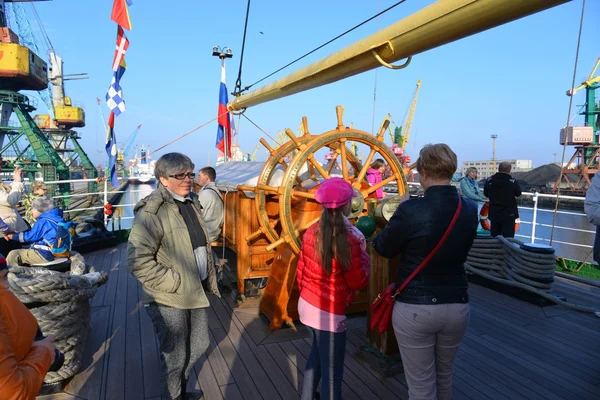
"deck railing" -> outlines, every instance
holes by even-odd
[[[551,239],[542,237],[536,235],[538,228],[552,228],[557,231],[585,233],[591,235],[595,234],[595,230],[576,228],[557,224],[555,225],[538,222],[538,213],[547,213],[551,214],[556,211],[538,207],[541,198],[547,198],[556,199],[556,195],[552,194],[543,194],[535,192],[523,192],[521,198],[531,198],[533,205],[532,207],[524,206],[519,206],[519,210],[528,210],[532,211],[532,217],[530,221],[520,217],[520,224],[527,225],[531,225],[531,234],[528,235],[516,232],[515,236],[520,238],[527,239],[532,243],[539,242],[543,242],[550,243]],[[94,193],[76,193],[68,195],[58,195],[53,198],[70,198],[83,197],[93,195],[103,196],[103,205],[65,210],[64,213],[70,213],[91,210],[97,210],[104,209],[108,201],[109,195],[128,192],[133,193],[147,191],[147,189],[137,190],[128,189],[124,191],[110,191],[108,181],[102,183],[102,190]],[[133,219],[133,216],[121,216],[120,213],[113,213],[113,219],[108,215],[104,214],[104,223],[106,227],[111,221],[113,230],[117,229],[121,229],[121,221],[126,220]],[[592,249],[592,245],[593,239],[586,243],[558,240],[553,238],[551,242],[567,246],[572,246],[581,248]],[[83,183],[94,182],[96,179],[78,179],[73,180],[45,182],[47,184],[74,183]],[[576,211],[557,210],[556,214],[578,217],[585,217],[584,213]],[[566,196],[560,195],[560,199],[583,204],[584,197]],[[135,207],[134,203],[117,204],[112,206],[113,210],[128,207]],[[409,186],[420,186],[420,183],[408,182]]]
[[[543,198],[547,198],[556,199],[557,195],[553,194],[545,194],[534,192],[523,192],[520,199],[529,198],[533,201],[533,207],[519,206],[519,210],[532,210],[532,220],[526,220],[520,217],[520,224],[531,225],[531,234],[527,235],[516,233],[514,237],[529,239],[531,243],[539,242],[552,243],[589,249],[593,248],[593,239],[588,243],[579,243],[568,241],[554,239],[550,239],[536,236],[536,230],[541,227],[554,229],[560,231],[569,231],[574,232],[587,233],[591,235],[595,234],[596,230],[574,228],[569,226],[548,224],[538,222],[538,213],[543,213],[554,214],[554,210],[539,208],[539,201]],[[581,197],[560,195],[560,199],[583,205],[585,199]],[[585,213],[576,211],[571,211],[557,210],[556,213],[560,215],[568,215],[576,217],[581,217],[585,218]],[[408,185],[417,187],[421,186],[418,182],[409,182]]]

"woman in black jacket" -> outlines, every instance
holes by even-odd
[[[452,394],[452,364],[467,327],[469,319],[468,284],[463,264],[475,238],[478,221],[476,203],[462,197],[462,207],[455,225],[442,247],[395,299],[392,322],[400,350],[411,400],[450,399]],[[400,285],[435,248],[448,228],[457,208],[459,196],[456,188],[450,185],[450,181],[457,168],[457,155],[445,144],[426,145],[421,151],[417,164],[420,182],[425,191],[424,197],[409,200],[406,196],[387,225],[374,240],[374,249],[384,257],[391,258],[401,254],[396,282],[396,286]]]

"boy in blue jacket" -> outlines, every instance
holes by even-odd
[[[45,196],[34,199],[31,205],[33,216],[37,221],[31,230],[24,232],[11,234],[4,236],[7,240],[11,239],[23,243],[32,243],[29,249],[12,250],[8,255],[6,259],[9,266],[17,266],[39,264],[48,262],[54,260],[54,256],[52,251],[52,246],[56,243],[59,224],[64,222],[62,215],[62,210],[55,208],[54,200],[48,196]]]

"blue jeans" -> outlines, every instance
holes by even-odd
[[[343,377],[346,342],[346,331],[337,333],[319,330],[310,328],[312,337],[312,349],[307,361],[305,369],[301,400],[313,400],[320,381],[322,380],[320,396],[322,400],[342,400],[342,389],[341,391]]]

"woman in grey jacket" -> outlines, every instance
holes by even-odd
[[[128,267],[133,276],[141,282],[143,290],[143,302],[154,327],[159,341],[161,356],[161,394],[163,399],[176,399],[180,400],[201,398],[202,393],[186,393],[187,380],[194,366],[209,346],[207,313],[206,309],[210,304],[203,288],[203,284],[215,295],[220,296],[217,286],[213,258],[208,256],[209,252],[208,233],[197,198],[191,198],[194,175],[194,165],[188,157],[179,153],[164,154],[157,162],[154,173],[159,182],[158,189],[136,204],[134,221],[128,244]]]

